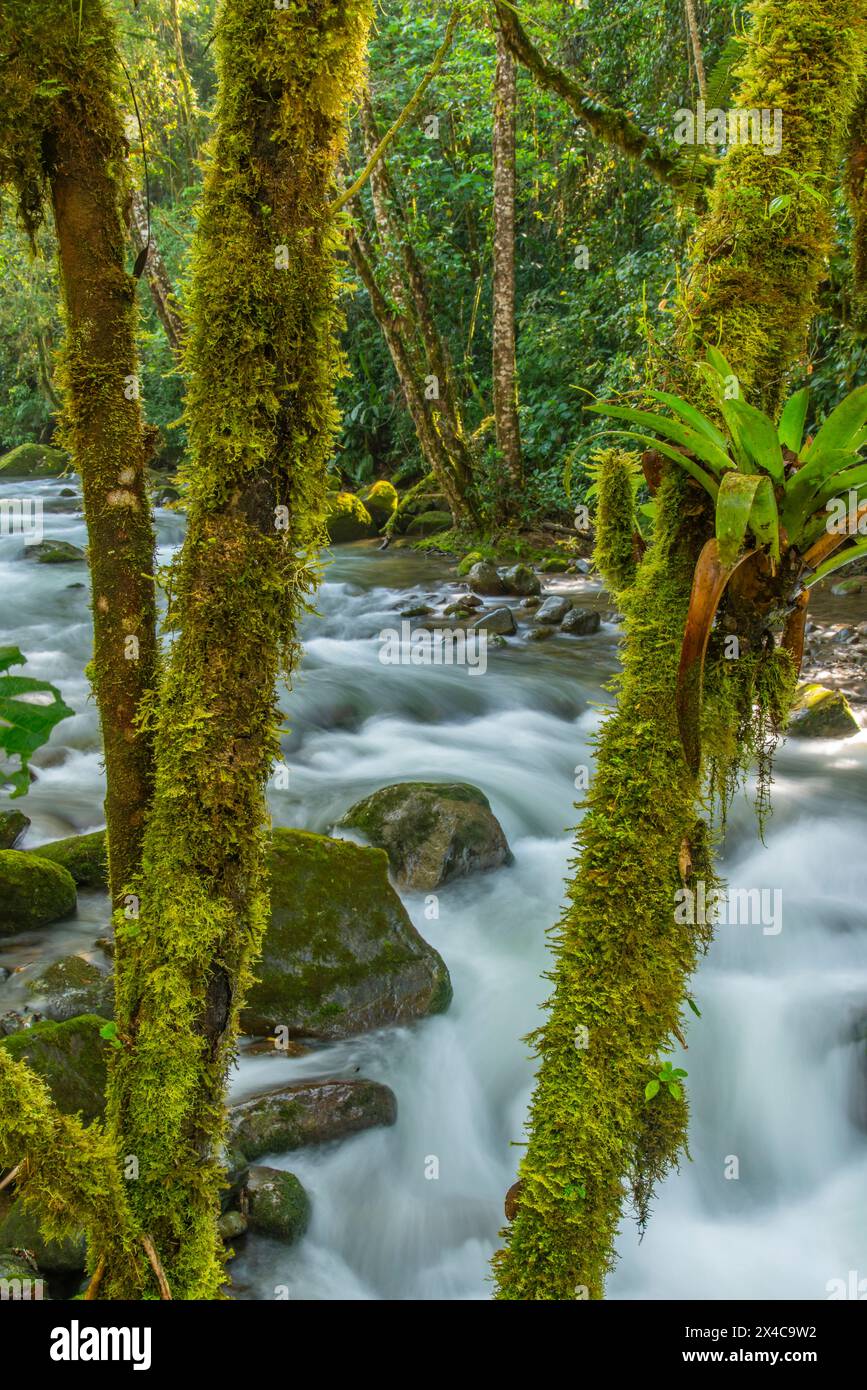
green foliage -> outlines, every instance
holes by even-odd
[[[26,659],[16,647],[0,647],[0,749],[6,757],[17,759],[20,766],[15,772],[5,774],[5,781],[12,789],[12,799],[25,795],[30,785],[29,760],[36,751],[48,741],[55,726],[62,720],[72,716],[74,712],[66,705],[57,689],[51,684],[31,678],[7,674],[11,667],[24,664]]]

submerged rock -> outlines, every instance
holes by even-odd
[[[63,564],[84,562],[86,558],[85,553],[81,548],[69,542],[59,539],[47,539],[24,547],[24,555],[26,559],[31,559],[43,564]]]
[[[380,789],[351,808],[340,821],[340,825],[360,831],[373,845],[385,850],[398,885],[408,891],[433,891],[452,879],[476,871],[493,869],[512,860],[506,838],[483,792],[469,784],[407,782]]]
[[[850,737],[860,732],[860,727],[845,696],[841,692],[815,683],[799,686],[787,732],[790,736],[805,738],[824,738],[837,739]]]
[[[448,971],[440,955],[418,934],[388,879],[388,859],[382,851],[298,830],[279,829],[274,832],[270,861],[272,917],[256,972],[260,980],[251,989],[241,1017],[245,1031],[263,1035],[285,1025],[289,1037],[340,1038],[392,1024],[405,1023],[446,1009],[453,996]]]
[[[228,1143],[250,1162],[268,1153],[284,1153],[301,1147],[325,1143],[376,1126],[394,1124],[397,1114],[397,1103],[393,1092],[386,1085],[363,1079],[331,1079],[297,1083],[254,1096],[232,1107],[229,1119]]]
[[[38,976],[28,982],[26,988],[34,998],[42,1018],[57,1022],[63,1022],[84,1015],[98,1015],[104,1018],[112,1018],[114,1005],[113,984],[109,974],[81,956],[73,954],[55,961]]]
[[[572,607],[562,621],[560,631],[575,635],[592,635],[600,630],[601,620],[599,613],[592,610]]]
[[[0,1043],[14,1059],[25,1061],[45,1081],[58,1108],[65,1114],[80,1114],[85,1121],[93,1120],[104,1112],[108,1045],[99,1035],[105,1021],[102,1017],[82,1016],[60,1023],[42,1022],[6,1038],[0,1038]]]
[[[70,874],[58,864],[31,853],[10,849],[0,851],[0,936],[30,930],[51,924],[72,914],[76,907],[76,885]]]
[[[31,822],[27,816],[18,811],[5,811],[0,813],[0,849],[11,849],[30,826]]]
[[[29,853],[61,865],[72,877],[79,887],[107,889],[106,832],[102,830],[87,834],[68,837],[38,846]]]
[[[257,1165],[250,1169],[242,1196],[242,1213],[246,1215],[251,1230],[291,1243],[303,1236],[309,1223],[310,1211],[309,1197],[297,1177],[290,1172]]]
[[[38,1207],[25,1203],[17,1197],[0,1228],[0,1247],[11,1249],[23,1249],[31,1253],[40,1271],[51,1273],[78,1273],[85,1269],[85,1238],[83,1233],[61,1240],[49,1240],[42,1234],[39,1223]]]

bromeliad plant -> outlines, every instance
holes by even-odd
[[[677,689],[678,726],[688,766],[697,775],[701,764],[701,731],[705,660],[716,620],[724,616],[727,631],[736,635],[741,651],[774,651],[774,629],[782,629],[781,645],[791,656],[795,673],[800,669],[809,590],[820,580],[867,553],[867,541],[858,524],[867,513],[867,461],[860,452],[867,441],[867,385],[853,390],[837,405],[813,437],[804,437],[810,390],[800,389],[787,400],[778,423],[740,398],[738,378],[719,350],[710,347],[701,367],[718,411],[721,428],[687,400],[665,391],[648,391],[649,398],[670,409],[671,415],[600,402],[587,408],[638,428],[609,431],[639,441],[645,448],[641,462],[652,500],[642,510],[651,517],[662,460],[674,462],[712,500],[715,534],[702,548],[696,567],[681,652]]]

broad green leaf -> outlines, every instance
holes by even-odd
[[[763,480],[760,476],[730,472],[721,481],[717,501],[715,521],[720,563],[724,566],[732,565],[744,548],[744,544],[754,500],[758,489]]]
[[[29,760],[35,751],[47,742],[56,724],[74,713],[64,703],[58,690],[50,684],[30,678],[0,674],[0,751],[7,758],[17,758],[20,766],[12,772],[0,775],[12,789],[11,794],[13,799],[25,794],[29,788]],[[1,647],[0,652],[0,673],[6,673],[12,666],[24,664],[25,658],[17,647]],[[33,696],[52,697],[48,702],[34,702]]]
[[[629,407],[621,407],[600,403],[585,407],[588,411],[606,415],[646,429],[654,430],[673,442],[687,449],[716,472],[723,472],[731,468],[731,461],[725,449],[714,443],[703,434],[679,422],[654,413]]]
[[[782,523],[790,539],[796,537],[804,523],[815,509],[812,501],[817,489],[827,482],[833,483],[836,476],[864,462],[858,455],[846,450],[835,450],[826,454],[814,456],[785,481],[782,511]]]
[[[781,445],[787,448],[797,455],[802,448],[804,427],[810,396],[810,389],[805,387],[790,396],[782,411],[778,426],[778,438]]]
[[[705,435],[724,453],[728,453],[728,441],[721,431],[701,412],[688,402],[669,392],[652,390],[648,392],[651,398],[667,406],[682,418],[686,424]]]
[[[632,431],[613,431],[606,431],[613,435],[636,439],[648,448],[656,449],[681,467],[706,489],[711,497],[715,500],[718,492],[718,486],[713,478],[689,458],[664,442],[649,436]]]
[[[668,1082],[668,1089],[672,1097],[676,1099],[680,1099],[682,1092],[680,1085],[676,1082]]]
[[[867,423],[867,385],[857,388],[849,393],[834,409],[822,425],[803,455],[805,460],[827,454],[833,450],[852,448],[853,441],[859,434]]]
[[[810,588],[821,580],[852,562],[867,554],[867,537],[838,551],[821,564],[811,576],[805,580],[805,587]]]
[[[738,422],[740,440],[748,456],[753,469],[759,468],[778,481],[782,480],[784,472],[783,456],[775,425],[767,415],[741,400],[733,399],[726,404]]]
[[[763,477],[756,491],[749,519],[749,526],[758,545],[767,547],[775,568],[780,562],[780,523],[776,499],[771,481],[767,477]]]
[[[660,1089],[660,1084],[659,1080],[655,1079],[648,1083],[645,1089],[645,1099],[648,1101],[656,1096]]]
[[[708,363],[717,373],[722,379],[731,378],[737,379],[737,375],[721,351],[716,347],[708,346],[706,350],[706,358]]]

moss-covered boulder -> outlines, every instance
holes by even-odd
[[[450,512],[442,510],[428,510],[413,517],[406,529],[406,533],[411,536],[422,537],[433,535],[452,529],[452,517]]]
[[[394,1124],[397,1114],[397,1103],[393,1092],[386,1085],[363,1079],[334,1079],[299,1083],[282,1087],[250,1098],[230,1108],[228,1143],[252,1161],[268,1153],[284,1153],[301,1147],[329,1142],[372,1127]]]
[[[494,565],[486,560],[478,560],[464,574],[471,588],[480,594],[491,595],[501,595],[505,593],[505,586]]]
[[[347,543],[370,537],[377,532],[372,516],[359,497],[346,491],[333,494],[328,494],[329,510],[326,524],[329,538],[333,544]]]
[[[79,955],[70,955],[54,962],[34,978],[27,982],[26,988],[33,997],[33,1006],[43,1018],[58,1022],[70,1020],[85,1014],[112,1018],[114,1005],[113,983],[106,971]]]
[[[392,483],[386,480],[378,480],[362,494],[362,501],[369,514],[380,529],[390,520],[398,505],[398,493]]]
[[[850,737],[860,732],[860,727],[845,696],[841,692],[815,683],[799,686],[788,729],[790,736],[805,738],[821,738],[838,739]]]
[[[38,1208],[18,1198],[13,1204],[8,1214],[0,1227],[0,1247],[8,1249],[24,1249],[32,1254],[40,1271],[51,1273],[76,1273],[85,1269],[85,1239],[83,1233],[63,1240],[48,1240],[42,1233],[39,1222]]]
[[[47,1301],[49,1296],[47,1283],[27,1260],[13,1251],[0,1249],[0,1278],[4,1291],[2,1296],[4,1301]]]
[[[457,566],[457,573],[459,577],[464,577],[468,575],[473,566],[479,563],[483,563],[485,559],[483,553],[477,550],[473,550],[464,555]]]
[[[340,821],[341,826],[359,831],[371,844],[386,851],[396,882],[406,890],[431,892],[451,880],[475,871],[492,869],[511,861],[508,843],[484,793],[472,785],[410,782],[384,787],[353,806]]]
[[[106,833],[102,830],[84,835],[73,836],[49,842],[35,848],[31,853],[61,865],[71,876],[79,887],[107,889]]]
[[[251,1230],[291,1243],[303,1236],[309,1223],[310,1203],[307,1193],[296,1176],[290,1172],[261,1166],[250,1169],[243,1195],[243,1207]]]
[[[48,539],[24,546],[25,558],[43,564],[61,564],[84,563],[86,559],[85,552],[79,547],[69,542],[59,539]]]
[[[12,849],[31,824],[30,818],[18,811],[1,811],[0,816],[0,849]]]
[[[452,993],[448,971],[440,955],[418,934],[388,879],[388,859],[382,851],[298,830],[277,829],[270,858],[272,915],[257,973],[260,981],[251,988],[241,1022],[248,1033],[271,1033],[282,1024],[290,1037],[342,1038],[387,1025],[403,1023],[447,1009]]]
[[[12,934],[41,927],[66,918],[76,910],[76,885],[70,874],[58,864],[30,853],[11,849],[0,851],[0,936]]]
[[[18,446],[0,458],[0,471],[6,479],[20,479],[57,476],[65,470],[69,463],[69,456],[64,451],[45,445],[29,443]]]
[[[532,568],[525,564],[520,563],[497,571],[507,593],[523,597],[541,594],[541,581]]]
[[[42,1022],[9,1037],[0,1038],[0,1044],[15,1060],[23,1060],[45,1081],[58,1108],[65,1114],[80,1114],[86,1123],[102,1115],[105,1107],[108,1043],[99,1036],[105,1019],[93,1016],[83,1016],[62,1023]]]

